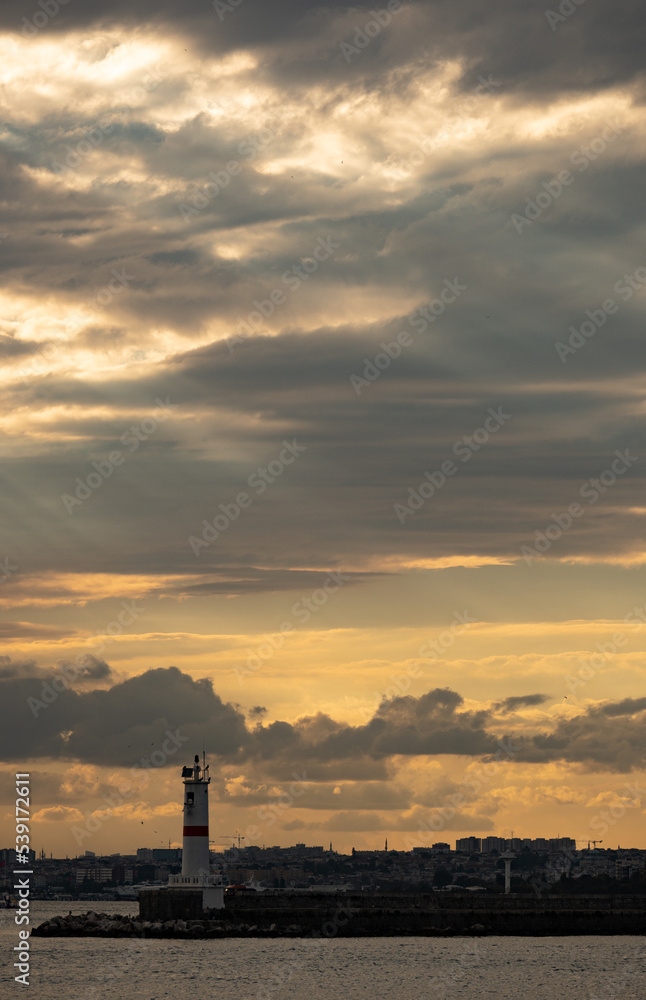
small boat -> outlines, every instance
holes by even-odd
[[[16,898],[7,894],[4,898],[4,904],[5,908],[18,909],[18,902]]]

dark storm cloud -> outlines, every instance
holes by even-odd
[[[339,42],[353,40],[355,26],[361,27],[371,19],[370,8],[341,3],[323,5],[313,0],[276,0],[270,6],[260,0],[245,0],[239,5],[222,5],[220,17],[209,3],[168,1],[151,5],[149,0],[112,0],[61,7],[41,31],[52,36],[71,31],[108,30],[116,25],[145,32],[181,34],[204,55],[221,54],[243,48],[261,53],[264,76],[295,86],[307,80],[325,80],[328,86],[345,77],[358,81],[394,68],[400,73],[388,84],[413,86],[416,63],[461,58],[466,62],[465,88],[481,73],[495,73],[507,86],[543,95],[570,89],[583,90],[630,82],[642,72],[643,10],[637,0],[625,0],[619,7],[610,0],[575,7],[571,15],[551,28],[545,8],[527,0],[514,3],[498,0],[484,5],[478,0],[456,4],[450,0],[416,0],[414,5],[405,1],[390,25],[348,63],[340,53]],[[20,0],[10,0],[1,7],[0,24],[10,31],[31,31],[25,24],[40,8]]]
[[[160,749],[169,733],[177,735],[176,745],[186,749],[165,758],[164,764],[174,764],[204,740],[211,754],[226,763],[257,767],[259,772],[279,781],[298,765],[307,769],[309,780],[375,780],[389,778],[389,770],[365,767],[371,762],[385,764],[394,756],[458,755],[500,759],[500,737],[493,733],[490,712],[464,710],[462,696],[448,689],[436,689],[418,697],[397,698],[383,702],[367,725],[351,726],[321,714],[292,723],[278,721],[249,728],[241,711],[219,699],[208,679],[195,680],[174,667],[154,669],[106,689],[79,693],[64,687],[55,699],[44,694],[53,674],[35,678],[31,663],[19,664],[17,670],[5,663],[0,681],[3,690],[0,705],[3,760],[47,758],[129,767]],[[592,707],[577,717],[556,722],[552,730],[509,742],[509,760],[542,763],[561,760],[586,764],[591,770],[629,771],[646,763],[646,742],[643,719],[645,699],[628,702]]]
[[[357,398],[349,381],[407,321],[369,330],[321,331],[245,340],[231,353],[220,343],[182,355],[145,377],[98,385],[54,376],[34,381],[7,395],[13,406],[72,406],[59,418],[61,433],[77,430],[79,416],[90,443],[79,446],[54,444],[34,468],[31,457],[6,459],[4,507],[15,526],[14,541],[28,552],[26,566],[32,571],[53,565],[81,571],[91,564],[94,570],[199,574],[203,579],[159,583],[158,592],[188,596],[320,586],[319,575],[298,565],[330,562],[329,538],[334,538],[333,560],[394,552],[437,557],[460,553],[515,558],[556,513],[581,500],[584,482],[601,474],[626,449],[639,460],[594,504],[584,503],[584,514],[548,555],[606,555],[635,548],[643,534],[643,519],[631,512],[640,480],[646,443],[639,407],[629,405],[621,382],[564,392],[546,385],[528,393],[524,386],[458,376],[456,363],[438,364],[437,355],[450,350],[448,334],[433,333],[430,343],[403,355]],[[472,456],[416,514],[399,524],[393,508],[447,459],[455,460],[454,445],[483,425],[490,407],[501,408],[510,420]],[[243,489],[255,502],[198,559],[187,542]],[[125,462],[70,517],[61,502],[115,447],[124,453]],[[263,495],[254,495],[247,484],[255,469],[276,457],[284,439],[294,440],[306,450]],[[177,409],[131,456],[120,440],[127,427],[153,412],[155,399],[168,397]],[[229,456],[211,457],[208,446],[192,439],[197,418],[202,442],[227,436]],[[81,407],[104,407],[108,401],[115,415],[82,418]],[[35,523],[50,526],[36,552],[30,543]],[[39,511],[25,510],[21,496],[41,493]],[[120,408],[129,410],[129,418],[117,416]],[[478,519],[473,518],[474,497],[478,504]]]
[[[111,677],[112,673],[111,669],[108,663],[90,654],[86,654],[83,659],[83,664],[79,666],[74,665],[79,674],[74,681],[75,684],[83,684],[98,680],[105,680]],[[59,664],[59,668],[63,673],[65,667],[70,661],[61,660]]]
[[[47,706],[44,685],[51,677],[36,685],[30,677],[4,679],[6,707],[10,699],[19,711],[7,714],[5,721],[5,752],[10,759],[30,751],[31,755],[127,766],[162,743],[164,731],[179,732],[182,742],[206,739],[212,753],[226,760],[241,762],[257,761],[260,766],[301,763],[340,764],[342,774],[344,762],[386,758],[398,753],[406,755],[457,753],[480,755],[496,751],[495,739],[484,731],[487,714],[458,711],[463,699],[449,690],[436,690],[418,699],[402,698],[383,704],[368,726],[351,727],[321,715],[294,724],[278,721],[248,729],[243,714],[230,705],[223,704],[207,679],[196,681],[174,668],[152,670],[104,690],[79,694],[66,688]]]
[[[588,709],[584,714],[559,722],[551,733],[539,734],[524,742],[515,759],[526,762],[543,763],[558,760],[586,765],[588,769],[594,771],[605,770],[623,773],[646,766],[646,699],[627,699],[622,702]]]
[[[512,696],[494,704],[493,709],[507,714],[514,711],[519,708],[541,705],[550,700],[549,695],[537,694],[522,696]]]
[[[607,87],[629,83],[638,96],[641,53],[637,4],[583,3],[552,32],[543,10],[530,3],[409,3],[349,65],[338,48],[370,14],[368,7],[245,0],[220,19],[209,4],[65,4],[37,36],[64,41],[64,33],[139,29],[141,42],[184,34],[198,80],[202,57],[251,48],[259,62],[239,77],[263,90],[254,129],[269,128],[269,142],[253,159],[238,152],[251,126],[228,115],[215,119],[198,101],[189,115],[164,128],[154,115],[191,91],[188,73],[169,71],[142,104],[119,111],[108,87],[81,109],[63,107],[8,122],[0,179],[8,236],[0,241],[0,265],[9,288],[55,298],[65,315],[80,303],[93,305],[116,271],[128,276],[106,313],[58,344],[59,363],[76,349],[89,350],[106,378],[79,378],[73,360],[68,373],[38,374],[6,388],[1,405],[9,412],[45,412],[51,437],[5,459],[2,514],[9,519],[25,571],[161,572],[202,578],[161,584],[158,593],[186,596],[316,587],[320,581],[304,567],[391,557],[426,558],[473,554],[512,559],[554,513],[577,501],[582,483],[606,469],[616,449],[645,453],[640,397],[621,380],[639,378],[643,368],[643,305],[637,293],[564,366],[554,348],[613,292],[616,281],[645,263],[639,236],[646,214],[638,139],[629,128],[520,236],[509,219],[563,168],[576,148],[595,137],[598,123],[548,127],[541,138],[494,139],[496,115],[524,109],[526,123],[549,112],[549,102],[579,92],[597,97]],[[477,99],[477,114],[493,117],[483,143],[445,144],[424,159],[419,175],[388,186],[378,170],[409,155],[419,137],[435,138],[436,121],[402,145],[387,128],[351,127],[365,161],[351,176],[340,175],[310,154],[299,167],[285,166],[354,98],[371,95],[393,114],[456,57],[464,64],[447,106],[491,75],[497,84]],[[340,243],[334,253],[272,319],[274,336],[250,336],[230,350],[221,342],[183,351],[140,372],[128,364],[157,355],[160,327],[191,344],[216,322],[229,333],[308,254],[319,236]],[[615,555],[643,547],[643,519],[631,511],[642,476],[642,459],[550,551],[546,557]],[[241,490],[256,467],[270,462],[286,435],[307,446],[304,456],[197,560],[186,541]],[[414,516],[399,525],[392,508],[452,454],[454,442],[480,427],[489,407],[503,406],[511,420]],[[61,502],[121,440],[136,412],[141,420],[168,395],[176,413],[70,517]],[[54,186],[53,167],[105,113],[115,124],[91,159],[80,159],[77,191]],[[368,297],[371,290],[392,297],[380,310],[384,320],[342,323],[318,313],[353,290]],[[445,280],[463,282],[467,289],[439,321],[420,333],[410,325],[403,303],[421,307],[437,296]],[[357,397],[349,381],[402,329],[413,334],[414,343]],[[198,214],[182,219],[179,208],[232,158],[241,161],[241,172]],[[29,355],[48,347],[13,339],[8,328],[0,343],[7,364],[30,370]],[[265,228],[231,260],[221,247],[261,223]],[[13,32],[31,12],[25,4],[8,3],[0,16]],[[280,97],[302,100],[299,116]]]
[[[463,700],[461,696],[448,689],[436,689],[418,698],[407,696],[382,703],[369,727],[373,727],[371,741],[372,753],[421,755],[443,753],[478,755],[489,753],[495,749],[493,737],[486,732],[487,712],[460,711]]]
[[[196,681],[172,667],[167,669],[153,670],[104,690],[95,690],[80,694],[60,682],[62,674],[44,673],[37,683],[30,675],[2,680],[3,696],[0,701],[1,729],[7,741],[5,752],[11,760],[27,755],[117,766],[134,766],[144,754],[147,758],[162,746],[169,732],[178,734],[177,749],[188,742],[190,747],[208,731],[212,752],[224,756],[231,755],[244,743],[247,734],[243,716],[230,706],[224,704],[214,692],[209,681]],[[58,688],[52,683],[58,677]]]
[[[599,166],[571,189],[521,238],[509,223],[511,212],[523,211],[525,199],[534,196],[542,183],[568,164],[569,150],[554,150],[549,157],[532,149],[532,160],[541,155],[543,166],[513,177],[507,153],[490,156],[491,191],[480,180],[469,197],[410,199],[386,213],[352,204],[352,194],[340,204],[318,178],[304,179],[294,194],[282,177],[259,177],[250,167],[188,227],[177,229],[179,205],[187,195],[178,182],[178,190],[147,210],[155,216],[166,213],[165,231],[150,235],[147,216],[126,221],[109,185],[99,181],[87,192],[59,198],[50,204],[34,183],[24,196],[23,235],[13,235],[2,256],[16,279],[32,280],[38,267],[38,279],[72,302],[80,297],[87,301],[110,280],[115,265],[128,272],[127,286],[110,306],[116,317],[138,321],[172,321],[188,337],[215,312],[227,316],[233,329],[274,287],[286,291],[280,275],[309,251],[316,236],[330,236],[340,247],[307,287],[323,291],[340,283],[362,285],[371,280],[395,292],[416,282],[420,306],[436,295],[443,275],[466,283],[468,291],[432,332],[438,336],[418,338],[414,355],[431,351],[438,371],[457,376],[500,377],[501,366],[509,378],[526,376],[528,356],[533,361],[532,376],[558,382],[574,377],[627,372],[637,342],[635,300],[623,306],[612,322],[612,338],[602,334],[563,366],[553,345],[568,338],[570,325],[585,321],[585,312],[610,295],[617,280],[643,263],[637,244],[632,257],[629,240],[615,266],[594,252],[594,245],[616,238],[645,217],[642,198],[643,168],[627,165]],[[196,246],[196,239],[272,218],[290,242],[283,255],[255,256],[234,265],[219,259],[215,250]],[[85,215],[111,221],[96,232],[91,249],[62,237],[72,221]],[[35,232],[45,212],[52,216],[48,232]],[[220,164],[207,158],[201,170],[203,178]],[[571,246],[575,238],[592,241],[589,248]],[[156,175],[165,168],[162,161],[147,164]],[[497,241],[497,258],[486,252],[493,237]],[[456,159],[454,184],[466,166]],[[384,244],[400,230],[397,243],[385,250]],[[550,264],[549,253],[559,246],[559,260]],[[281,314],[289,326],[291,301]],[[294,216],[308,216],[307,221],[289,225]],[[564,265],[572,281],[563,282]],[[210,142],[216,141],[217,131],[210,129]]]
[[[64,659],[59,662],[59,668],[66,679],[66,687],[72,687],[78,684],[84,684],[99,680],[112,679],[112,671],[110,666],[104,661],[90,654],[83,656],[82,663],[73,663]],[[0,659],[0,682],[4,681],[23,680],[30,678],[37,678],[44,682],[49,682],[54,675],[49,670],[38,665],[32,660],[15,660],[4,654]],[[45,626],[41,626],[33,631],[27,628],[24,633],[24,637],[39,638],[59,637],[58,630],[50,629]],[[68,667],[73,667],[74,677],[70,671],[65,672]],[[22,633],[18,632],[16,637],[23,638]]]
[[[632,716],[638,713],[646,710],[646,698],[632,699],[634,698],[627,698],[619,702],[609,704],[601,707],[600,711],[607,716]]]
[[[11,681],[17,679],[35,677],[41,676],[43,672],[39,666],[33,660],[12,660],[12,658],[3,654],[0,658],[0,681]]]
[[[0,334],[0,357],[7,358],[25,356],[36,353],[42,349],[42,344],[32,344],[17,340],[4,334]]]

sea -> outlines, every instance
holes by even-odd
[[[646,1000],[646,942],[639,936],[428,938],[348,938],[187,940],[91,938],[31,938],[30,987],[14,982],[14,947],[19,941],[12,909],[0,911],[1,993],[2,1000],[24,996],[34,1000],[231,1000],[480,1000]],[[137,902],[35,902],[31,910],[32,927],[57,914],[96,912],[137,914]]]

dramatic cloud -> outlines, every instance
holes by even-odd
[[[2,753],[5,761],[27,756],[79,761],[116,766],[176,766],[202,742],[220,763],[254,767],[279,779],[298,766],[306,768],[309,780],[380,779],[389,774],[384,768],[390,758],[451,755],[535,763],[561,760],[586,764],[590,769],[626,771],[646,765],[646,698],[590,707],[586,712],[568,719],[556,719],[550,731],[518,736],[496,730],[491,709],[465,710],[463,697],[449,689],[436,689],[417,697],[397,697],[383,702],[367,725],[352,726],[321,714],[292,722],[278,721],[249,727],[241,711],[221,700],[208,679],[195,680],[175,667],[151,670],[106,689],[78,693],[65,687],[56,695],[53,673],[37,684],[29,666],[9,667],[2,677]],[[545,703],[545,695],[508,697],[503,704],[517,708]],[[381,801],[400,801],[401,792],[382,786]],[[253,804],[253,789],[241,789],[247,804]],[[329,807],[320,798],[314,808]]]
[[[534,736],[531,740],[523,744],[518,756],[519,761],[540,762],[558,760],[585,764],[591,769],[625,772],[646,767],[646,699],[642,698],[590,708],[586,713],[558,723],[553,732]]]
[[[10,0],[0,10],[0,274],[0,441],[3,475],[0,497],[0,629],[3,738],[6,760],[43,760],[61,807],[81,809],[78,788],[90,799],[105,775],[59,776],[64,767],[128,768],[151,758],[167,770],[204,741],[222,769],[212,787],[227,808],[275,797],[299,764],[319,790],[311,812],[346,829],[378,829],[397,809],[410,824],[420,803],[444,793],[404,769],[497,760],[501,740],[516,747],[504,767],[541,773],[542,787],[561,787],[549,768],[618,773],[642,766],[644,576],[646,543],[643,328],[646,304],[643,13],[635,0],[537,7],[533,0],[409,0],[370,7],[285,0],[195,4],[114,0],[32,5]],[[467,831],[490,813],[471,799],[453,821]]]
[[[606,3],[578,10],[556,31],[532,4],[460,7],[442,2],[403,4],[377,38],[347,62],[340,47],[361,22],[362,9],[282,3],[268,11],[252,0],[225,15],[165,4],[150,25],[135,4],[62,9],[37,31],[5,37],[7,102],[34,91],[18,113],[7,103],[3,145],[7,231],[0,245],[7,308],[2,344],[7,363],[2,421],[6,435],[4,514],[15,523],[11,548],[23,574],[5,582],[7,595],[50,572],[197,575],[178,595],[230,594],[291,587],[290,571],[308,566],[404,563],[415,558],[513,560],[573,502],[584,511],[544,558],[641,558],[644,518],[635,511],[644,440],[636,375],[643,310],[638,229],[641,224],[640,51],[630,17]],[[188,538],[201,536],[243,490],[253,501],[212,544],[197,553]],[[303,455],[256,494],[248,479],[277,459],[285,440],[297,441]],[[586,482],[610,469],[617,452],[634,455],[612,485],[580,497]],[[586,320],[598,332],[562,358],[556,349]],[[427,473],[443,483],[425,504],[414,497]],[[6,27],[24,27],[25,9],[11,5],[2,12]],[[527,199],[549,204],[532,221]],[[616,316],[597,311],[610,296],[617,302]],[[505,415],[492,433],[490,409]],[[551,182],[566,167],[573,183]]]
[[[550,699],[548,695],[537,694],[522,696],[512,696],[496,703],[493,708],[505,714],[513,712],[519,708],[545,704]]]

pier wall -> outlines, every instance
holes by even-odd
[[[472,894],[438,894],[418,895],[390,894],[334,894],[248,893],[226,898],[224,910],[202,911],[200,900],[167,890],[148,890],[140,893],[140,919],[148,921],[188,920],[213,921],[227,933],[236,933],[235,928],[244,928],[243,933],[270,933],[306,936],[402,936],[410,935],[485,934],[538,936],[594,934],[646,934],[646,896],[559,896],[541,897],[488,896]]]

